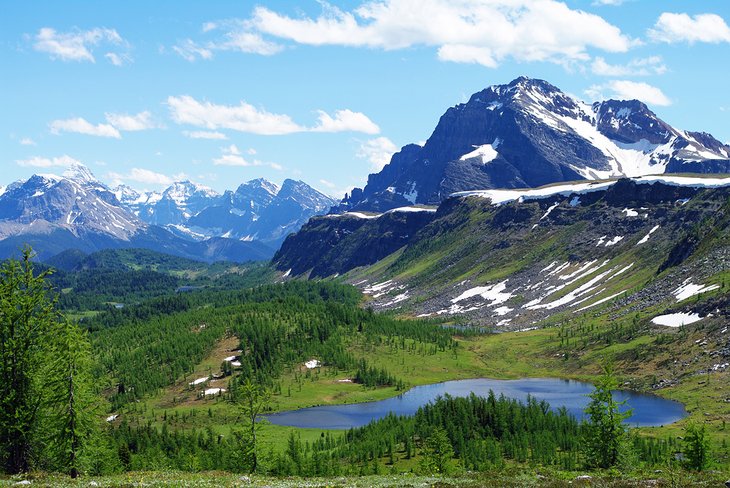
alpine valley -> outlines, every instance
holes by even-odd
[[[721,486],[730,475],[730,162],[730,147],[707,133],[675,129],[638,100],[582,103],[545,81],[521,77],[508,84],[488,87],[446,111],[424,145],[407,144],[364,186],[336,201],[300,181],[286,180],[279,186],[260,178],[221,194],[189,181],[178,182],[161,192],[140,192],[125,186],[109,188],[78,163],[61,175],[37,175],[9,185],[0,195],[0,257],[15,256],[26,243],[40,256],[36,263],[27,247],[21,260],[6,260],[0,274],[0,325],[57,323],[47,316],[68,317],[42,333],[26,326],[38,364],[27,383],[55,393],[42,396],[27,445],[35,483],[66,484],[59,472],[85,476],[96,486],[464,486]],[[29,471],[6,455],[8,475]],[[0,427],[21,421],[0,412]]]

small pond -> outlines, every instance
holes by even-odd
[[[523,401],[530,395],[538,400],[546,400],[554,410],[563,406],[573,415],[581,419],[589,400],[587,396],[594,388],[590,383],[552,378],[534,378],[515,380],[499,380],[479,378],[475,379],[449,381],[435,384],[418,386],[396,397],[374,402],[340,405],[321,406],[271,414],[266,417],[273,424],[306,428],[333,429],[347,429],[366,425],[370,421],[384,417],[390,412],[400,415],[413,415],[419,407],[446,394],[456,397],[464,397],[473,392],[477,395],[486,397],[491,389],[498,397],[501,393],[506,397]],[[615,391],[614,398],[618,401],[628,401],[623,409],[632,408],[633,414],[626,422],[633,426],[658,426],[673,423],[687,416],[684,406],[680,403],[653,395],[626,391]]]

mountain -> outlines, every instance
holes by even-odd
[[[285,241],[273,262],[284,274],[317,277],[338,275],[370,296],[367,304],[377,310],[399,309],[401,314],[425,317],[459,317],[462,322],[508,330],[529,328],[547,319],[558,323],[564,318],[590,314],[606,308],[609,314],[660,313],[727,314],[729,299],[726,288],[727,271],[730,267],[730,177],[648,176],[596,182],[574,182],[532,189],[461,192],[441,204],[436,212],[424,212],[420,226],[391,218],[396,211],[377,215],[357,213],[315,218]],[[695,305],[701,292],[717,298]]]
[[[30,244],[42,259],[69,249],[91,252],[109,248],[144,248],[197,260],[210,261],[224,260],[241,261],[269,259],[274,250],[261,242],[243,242],[235,239],[213,238],[193,242],[176,236],[161,227],[144,222],[117,198],[134,198],[134,193],[126,189],[114,192],[97,180],[85,165],[73,164],[61,175],[34,175],[26,180],[13,183],[0,195],[0,257],[15,256],[24,245]],[[189,186],[177,185],[164,194],[167,200],[176,203],[176,209],[194,208],[205,196],[205,191],[189,191]]]
[[[164,226],[184,224],[189,218],[209,206],[216,204],[221,196],[211,189],[188,181],[182,181],[174,183],[161,193],[134,194],[124,195],[125,189],[116,189],[126,199],[121,202],[130,207],[138,217],[149,224]]]
[[[325,213],[337,202],[301,181],[286,179],[280,187],[264,179],[256,179],[240,185],[235,192],[227,192],[214,204],[205,208],[188,219],[183,225],[177,226],[178,231],[193,236],[213,237],[220,236],[248,241],[255,240],[263,242],[277,248],[288,234],[296,231],[313,216]]]
[[[0,239],[21,234],[49,234],[56,231],[65,231],[77,237],[96,234],[123,241],[129,241],[132,236],[148,227],[145,223],[122,207],[114,194],[94,177],[84,165],[74,164],[62,176],[50,175],[35,175],[25,181],[12,184],[0,197]]]
[[[281,188],[261,177],[242,184],[234,191],[226,191],[222,196],[206,187],[187,181],[175,183],[161,193],[140,193],[126,186],[119,186],[114,191],[121,202],[143,221],[150,224],[163,226],[173,233],[188,240],[197,241],[221,237],[249,241],[257,240],[277,248],[288,234],[297,230],[312,216],[327,212],[337,202],[301,181],[285,180]]]
[[[715,173],[730,172],[730,148],[707,133],[684,131],[674,128],[660,119],[644,104],[636,100],[610,100],[589,105],[575,99],[545,81],[520,77],[508,84],[492,86],[471,96],[468,102],[449,108],[441,118],[432,134],[423,146],[412,144],[403,147],[379,173],[370,175],[366,187],[352,191],[333,211],[364,210],[381,212],[393,208],[414,204],[438,204],[454,192],[490,188],[529,188],[559,182],[583,179],[591,180],[670,173]]]

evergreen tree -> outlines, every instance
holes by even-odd
[[[441,427],[435,427],[425,443],[424,456],[422,462],[422,467],[425,472],[431,474],[449,474],[451,471],[451,461],[454,455],[454,450],[445,429]]]
[[[51,348],[47,363],[48,367],[44,374],[48,381],[46,388],[48,392],[47,404],[50,423],[48,431],[51,435],[48,441],[55,467],[67,471],[72,478],[78,477],[80,460],[79,455],[94,428],[95,401],[90,382],[91,354],[89,341],[85,335],[75,324],[68,321],[62,321],[57,326],[51,340]]]
[[[631,415],[631,411],[621,412],[620,407],[626,402],[617,402],[613,399],[612,391],[616,389],[618,384],[612,368],[606,365],[603,374],[595,384],[595,390],[588,395],[591,400],[584,412],[588,415],[588,419],[584,426],[584,433],[583,438],[587,463],[591,466],[605,468],[613,466],[618,463],[622,447],[626,443],[627,431],[623,421]]]
[[[234,390],[234,401],[239,407],[244,418],[245,426],[245,430],[237,434],[240,439],[242,445],[246,442],[248,443],[247,456],[250,460],[250,470],[253,474],[258,470],[257,437],[257,433],[261,426],[260,416],[265,410],[269,408],[270,396],[270,392],[264,387],[258,383],[254,383],[248,377],[241,385]]]
[[[48,337],[55,324],[57,316],[53,302],[48,298],[47,271],[36,275],[31,260],[33,256],[31,248],[24,248],[21,261],[8,260],[0,268],[0,460],[6,472],[13,474],[28,471],[31,467],[31,460],[38,448],[36,437],[42,397],[37,374],[41,368],[44,349]]]
[[[683,440],[684,446],[683,452],[684,456],[685,464],[689,469],[700,471],[704,470],[709,466],[710,458],[710,447],[709,440],[706,435],[705,426],[703,425],[698,427],[695,423],[689,423],[685,430],[685,435]]]

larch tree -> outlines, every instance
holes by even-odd
[[[618,402],[613,399],[612,391],[617,389],[618,385],[615,375],[611,366],[605,366],[603,374],[595,384],[595,390],[588,395],[591,399],[585,410],[588,418],[584,426],[584,451],[588,464],[593,467],[607,468],[618,464],[622,448],[627,438],[627,430],[623,421],[631,415],[631,411],[620,412],[620,407],[626,402]]]
[[[49,297],[49,286],[46,279],[50,272],[34,273],[32,261],[33,254],[30,248],[24,248],[21,261],[7,260],[0,268],[0,460],[6,472],[13,474],[28,471],[31,467],[31,458],[38,447],[36,443],[37,423],[42,405],[42,393],[37,374],[42,368],[42,361],[47,344],[45,340],[57,321],[58,316],[53,302]]]

